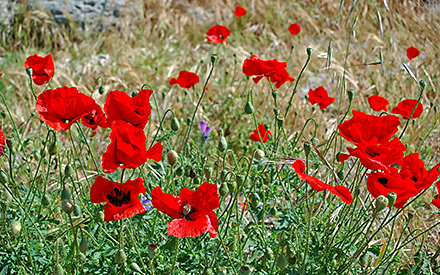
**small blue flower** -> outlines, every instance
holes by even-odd
[[[147,194],[147,197],[143,196],[142,195],[140,199],[141,203],[145,209],[147,211],[151,210],[153,207],[151,202],[151,198],[149,194]]]
[[[204,141],[206,141],[210,135],[210,133],[212,130],[212,128],[207,126],[207,122],[205,121],[201,121],[199,125],[199,127],[201,130],[203,135]]]

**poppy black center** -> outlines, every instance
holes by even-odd
[[[130,200],[130,191],[128,191],[125,195],[122,191],[115,187],[113,191],[109,194],[107,194],[107,198],[111,204],[117,207],[120,207],[125,204],[129,204]]]
[[[416,176],[412,176],[411,179],[412,181],[417,182],[418,180]]]
[[[388,179],[383,177],[380,178],[379,177],[377,181],[383,185],[386,186],[388,182]]]
[[[368,152],[368,155],[372,156],[370,157],[375,157],[379,155],[379,152],[377,151],[370,151],[372,152]]]

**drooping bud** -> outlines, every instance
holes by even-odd
[[[280,255],[277,259],[277,265],[280,269],[282,271],[287,267],[288,263],[286,256],[282,254],[283,255]]]
[[[21,222],[20,220],[16,220],[11,222],[11,235],[14,237],[18,236],[21,231],[22,227]]]
[[[101,224],[105,222],[105,215],[103,211],[97,211],[94,215],[95,220],[99,223],[101,223]]]
[[[59,151],[57,139],[55,137],[49,145],[48,150],[49,155],[53,156],[58,154]]]
[[[240,187],[242,186],[245,180],[245,176],[243,175],[236,175],[236,178],[237,186]]]
[[[412,209],[411,208],[408,212],[407,220],[408,222],[414,217],[415,211]]]
[[[157,245],[152,243],[152,245],[151,243],[148,247],[148,252],[150,259],[153,259],[155,255],[156,255],[158,251],[158,247]]]
[[[64,187],[61,193],[61,200],[66,200],[70,199],[70,194],[68,190]]]
[[[220,173],[220,179],[219,177],[220,182],[225,182],[226,178],[226,177],[228,173],[226,170],[222,170]]]
[[[98,91],[101,96],[105,91],[103,86],[100,86]]]
[[[260,197],[259,197],[258,193],[253,193],[251,196],[251,203],[252,207],[256,208],[258,205],[260,201]]]
[[[397,198],[397,194],[393,192],[391,192],[387,194],[388,203],[389,207],[392,207],[394,204]]]
[[[68,164],[65,166],[64,173],[65,177],[70,177],[72,174],[73,176],[74,170],[70,164]]]
[[[142,274],[142,272],[139,266],[134,262],[132,262],[129,267],[130,267],[131,270],[138,273]]]
[[[85,253],[88,249],[88,241],[86,237],[83,237],[80,242],[79,250],[83,253]]]
[[[260,150],[262,149],[257,149],[255,152],[254,159],[258,162],[262,161],[264,159],[265,155],[264,151]]]
[[[223,130],[220,131],[220,136],[218,146],[218,148],[220,152],[224,152],[226,151],[228,147],[226,139],[223,134]]]
[[[252,114],[254,112],[254,108],[251,102],[248,101],[245,106],[244,110],[246,114]]]
[[[168,153],[167,157],[168,159],[168,163],[172,166],[173,166],[177,163],[178,159],[178,155],[176,151],[172,150],[171,149]]]
[[[228,185],[228,189],[232,192],[235,192],[237,188],[237,183],[234,181],[230,181],[226,184]]]
[[[388,203],[388,199],[383,195],[379,195],[381,196],[378,196],[375,203],[376,209],[375,208],[376,213],[378,213],[387,207]]]
[[[228,185],[224,182],[223,182],[220,187],[219,190],[219,194],[222,196],[224,196],[228,194],[229,190]]]
[[[307,142],[305,144],[304,142],[303,148],[304,146],[304,151],[307,157],[310,153],[311,149],[311,145]]]
[[[114,258],[115,262],[120,264],[125,263],[125,262],[127,258],[126,254],[123,249],[118,249],[114,256]]]
[[[64,199],[61,204],[61,207],[64,213],[65,212],[67,214],[71,214],[73,212],[74,208],[74,206],[72,202],[68,199]]]
[[[211,55],[211,60],[212,64],[215,64],[217,60],[217,55]]]
[[[63,266],[62,268],[61,264],[58,263],[55,267],[53,273],[53,275],[62,275],[66,274],[64,272]]]
[[[205,167],[204,170],[204,174],[208,181],[210,178],[213,170],[212,167]]]
[[[176,117],[172,117],[174,118],[171,121],[171,128],[172,130],[177,132],[180,128],[180,124],[179,121]]]
[[[350,101],[352,101],[354,96],[354,91],[352,90],[348,90],[347,92],[349,100]]]
[[[306,51],[308,56],[311,56],[312,52],[312,48],[311,47],[307,47],[307,50]]]
[[[247,275],[251,273],[251,271],[249,267],[247,266],[241,266],[238,273],[240,275]]]
[[[8,176],[5,171],[1,169],[0,172],[0,182],[5,185],[7,184],[9,180],[8,181]]]

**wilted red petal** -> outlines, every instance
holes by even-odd
[[[293,35],[297,35],[301,30],[301,28],[299,24],[295,23],[293,24],[291,24],[288,29],[289,29],[289,32]]]
[[[240,6],[237,6],[235,10],[235,16],[237,17],[241,17],[245,15],[247,11],[246,10],[246,9]]]
[[[369,105],[374,111],[378,111],[382,110],[386,112],[387,112],[387,106],[389,103],[387,99],[378,95],[373,95],[368,98]]]
[[[420,52],[417,48],[413,47],[409,47],[407,50],[407,56],[411,62],[413,60],[411,59],[417,57],[420,53]]]

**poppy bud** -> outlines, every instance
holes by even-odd
[[[81,216],[82,212],[80,206],[77,204],[74,205],[73,216],[77,217]]]
[[[168,159],[168,163],[172,166],[174,166],[178,160],[178,155],[176,151],[172,150],[171,149],[168,153],[167,157]]]
[[[419,82],[422,88],[425,88],[426,86],[426,82],[423,80],[422,80]]]
[[[274,207],[270,209],[270,213],[272,216],[276,216],[277,215],[277,211],[276,207]]]
[[[104,224],[105,218],[104,220],[105,216],[103,211],[97,211],[94,213],[94,217],[97,222],[102,224],[103,222]]]
[[[229,190],[228,185],[226,183],[222,183],[219,189],[219,194],[222,196],[224,196],[228,194]]]
[[[176,175],[178,176],[182,176],[183,174],[183,169],[180,165],[176,170]]]
[[[21,222],[20,220],[16,220],[11,222],[11,235],[14,237],[18,236],[21,231],[22,227]]]
[[[33,69],[29,67],[30,68],[26,68],[26,72],[28,76],[32,78],[33,73]]]
[[[255,111],[254,110],[252,103],[248,101],[245,106],[245,110],[244,108],[246,114],[251,114]]]
[[[15,149],[14,144],[12,139],[6,139],[6,145],[7,145],[9,150],[12,152],[14,152]]]
[[[71,214],[73,212],[74,208],[74,206],[72,202],[68,199],[64,199],[61,204],[61,207],[63,211],[67,214]]]
[[[379,212],[386,208],[388,204],[388,199],[383,195],[379,195],[381,196],[378,196],[375,203],[376,208],[375,210],[377,214]]]
[[[131,93],[131,97],[133,97],[137,96],[139,92],[138,91],[134,91]]]
[[[172,130],[177,132],[180,128],[180,124],[177,118],[175,116],[171,121],[171,128]]]
[[[46,194],[41,198],[41,204],[44,206],[46,206],[50,204],[50,202]]]
[[[247,266],[241,266],[238,272],[239,275],[247,275],[251,273],[251,271],[249,267]]]
[[[203,275],[213,275],[214,273],[212,268],[206,268],[203,273]]]
[[[117,263],[121,264],[125,263],[125,262],[127,258],[126,254],[123,249],[118,249],[114,256],[114,261]]]
[[[222,170],[220,173],[220,182],[224,182],[226,178],[228,172],[226,170]]]
[[[303,148],[304,146],[304,151],[306,155],[307,156],[308,156],[311,150],[311,146],[307,141],[305,144],[304,142]]]
[[[211,60],[212,64],[215,64],[217,60],[217,55],[211,55]]]
[[[151,243],[148,247],[148,252],[150,259],[153,259],[156,254],[157,254],[158,246],[152,243],[152,245]]]
[[[205,167],[204,170],[204,174],[208,181],[210,179],[212,172],[213,168],[212,170],[212,167]]]
[[[261,149],[257,149],[255,152],[255,153],[254,157],[257,162],[259,162],[263,160],[265,156],[264,150],[263,152]]]
[[[282,271],[285,269],[288,264],[288,263],[287,259],[285,255],[280,255],[277,260],[277,265],[280,269]]]
[[[230,181],[232,182],[228,182],[228,189],[232,192],[234,192],[237,188],[237,183],[234,181]]]
[[[47,147],[43,147],[45,148],[41,148],[40,151],[40,155],[43,159],[48,153],[48,151]]]
[[[58,154],[59,150],[57,142],[57,141],[56,137],[49,145],[48,150],[49,155],[53,156],[57,154]]]
[[[193,184],[197,186],[199,186],[201,182],[201,181],[200,177],[195,177],[193,180]]]
[[[82,238],[80,242],[79,250],[83,253],[85,253],[88,249],[88,242],[87,238]]]
[[[407,221],[409,222],[413,217],[415,213],[415,211],[411,209],[411,210],[408,211]]]
[[[100,86],[98,91],[101,96],[105,91],[103,86]]]
[[[188,126],[191,124],[191,118],[187,118],[186,122]],[[185,89],[185,91],[186,91],[186,90]]]
[[[252,207],[256,208],[258,206],[260,199],[259,195],[257,193],[253,193],[251,196],[251,203]]]
[[[218,146],[219,151],[222,152],[226,151],[228,147],[226,139],[223,135],[223,130],[220,131],[220,136]]]
[[[68,163],[65,167],[64,171],[65,177],[69,177],[69,176],[73,175],[74,171],[71,165],[69,164]]]
[[[369,254],[365,253],[359,258],[359,264],[360,262],[361,266],[366,266],[368,263],[368,255]]]
[[[339,179],[343,179],[344,177],[344,170],[342,169],[338,171],[337,174],[337,175]]]
[[[62,275],[66,274],[64,272],[63,266],[62,268],[61,264],[58,263],[55,267],[53,273],[53,275]]]
[[[1,169],[0,172],[0,181],[1,183],[6,185],[8,182],[8,176],[5,171]]]
[[[347,91],[347,92],[349,100],[350,101],[352,101],[354,96],[354,91],[350,90]]]
[[[236,175],[236,178],[237,186],[240,187],[243,185],[245,178],[245,176],[243,175]]]
[[[65,188],[64,187],[61,193],[61,200],[66,200],[70,199],[70,195],[69,191]]]
[[[397,198],[397,194],[393,192],[391,192],[387,194],[387,196],[389,207],[392,207],[394,204]]]
[[[143,274],[142,273],[142,272],[139,266],[134,262],[133,261],[130,265],[130,269],[135,272]]]
[[[308,49],[306,51],[308,56],[311,56],[312,52],[312,48],[310,46],[306,48]]]

